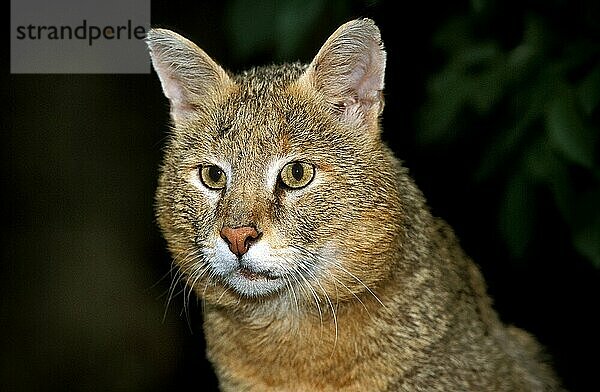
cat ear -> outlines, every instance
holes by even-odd
[[[151,29],[147,35],[146,42],[148,46],[153,66],[160,80],[164,94],[170,100],[172,120],[176,123],[183,121],[191,114],[202,108],[215,94],[233,84],[226,72],[202,50],[192,42],[174,32],[164,29]]]
[[[366,118],[376,118],[383,108],[383,101],[382,92],[384,85],[384,79],[386,56],[381,39],[379,29],[371,19],[359,19],[345,23],[334,32],[321,48],[302,77],[304,81],[320,92],[336,111],[344,118],[355,118],[359,116]]]

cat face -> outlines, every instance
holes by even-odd
[[[222,293],[245,298],[275,297],[292,292],[295,298],[349,297],[366,290],[388,272],[387,255],[397,249],[398,233],[393,229],[400,216],[397,176],[398,164],[379,138],[378,119],[384,60],[376,26],[366,21],[355,21],[353,25],[342,27],[330,39],[309,66],[288,65],[257,68],[231,78],[195,45],[171,32],[159,31],[149,35],[149,47],[165,93],[170,100],[174,127],[165,155],[156,198],[158,220],[176,261],[190,284],[202,295],[218,287]],[[174,53],[185,53],[185,64],[174,67],[180,59],[167,57]],[[340,42],[347,43],[349,38],[351,45],[340,53]],[[339,62],[353,56],[357,59],[345,65]]]

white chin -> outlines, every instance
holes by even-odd
[[[259,297],[273,294],[282,289],[285,285],[284,279],[280,278],[273,278],[262,275],[247,273],[236,270],[229,275],[226,279],[228,285],[236,291],[240,295],[248,297]]]

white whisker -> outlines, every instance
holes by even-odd
[[[170,273],[175,270],[174,276],[172,275],[171,283],[167,292],[168,293],[163,318],[163,323],[166,318],[167,313],[172,299],[183,292],[185,294],[185,287],[175,293],[175,289],[187,274],[186,269],[189,268],[187,265],[191,259],[194,259],[198,257],[198,251],[194,248],[190,249],[186,249],[175,256],[171,264],[171,268],[169,272]],[[185,257],[181,257],[185,252]]]
[[[349,275],[364,287],[379,303],[382,307],[386,308],[385,304],[381,301],[378,297],[364,282],[349,271],[340,264],[338,263],[333,264],[342,271]]]
[[[307,267],[302,264],[300,264],[304,272],[308,274],[321,290],[331,310],[334,323],[335,333],[334,346],[333,344],[332,356],[337,345],[338,335],[338,329],[337,316],[332,302],[328,294],[324,288],[319,281],[318,277],[315,276]]]
[[[368,309],[362,300],[349,288],[343,282],[337,278],[336,278],[334,274],[329,275],[342,286],[353,296],[359,301],[367,313],[370,315],[370,313]]]
[[[321,328],[321,335],[323,332],[323,316],[321,307],[319,301],[318,296],[315,290],[310,283],[302,273],[301,271],[298,275],[302,279],[309,291],[313,298],[318,310]],[[305,268],[303,264],[300,264],[302,271],[306,271],[309,275],[311,273]]]

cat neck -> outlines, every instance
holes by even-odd
[[[296,303],[284,297],[271,301],[265,300],[251,304],[242,302],[234,308],[206,304],[204,326],[207,343],[207,353],[218,373],[237,368],[236,375],[240,377],[241,382],[230,389],[243,389],[243,379],[266,383],[259,390],[277,390],[277,385],[302,385],[308,380],[319,382],[313,375],[322,375],[321,380],[327,380],[328,386],[313,384],[298,388],[301,390],[326,390],[333,385],[333,390],[342,389],[360,377],[355,373],[363,365],[354,363],[355,358],[385,356],[385,349],[372,344],[387,326],[398,321],[397,299],[393,293],[395,285],[386,283],[384,291],[359,293],[351,300],[339,302],[334,300],[309,303]],[[374,383],[383,381],[385,377],[370,377],[368,373],[386,371],[369,366],[361,371],[360,378],[371,379]],[[376,390],[384,385],[373,384],[371,389]]]

